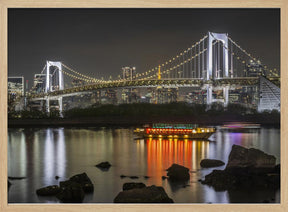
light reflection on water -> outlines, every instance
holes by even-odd
[[[35,190],[40,187],[51,185],[60,183],[55,179],[56,175],[60,176],[60,180],[64,180],[75,174],[86,172],[96,187],[94,193],[86,196],[83,202],[102,203],[111,203],[116,195],[122,190],[123,182],[142,182],[148,185],[163,186],[170,197],[177,203],[202,203],[261,202],[265,199],[275,198],[279,202],[279,192],[262,191],[246,194],[242,192],[215,192],[213,188],[201,184],[197,181],[214,169],[201,169],[200,162],[203,158],[220,159],[226,163],[233,144],[258,148],[269,154],[275,155],[279,164],[280,158],[280,129],[262,129],[247,133],[237,133],[218,130],[215,134],[210,137],[210,141],[166,139],[145,139],[133,140],[133,129],[62,128],[56,128],[38,129],[8,129],[8,176],[24,176],[28,178],[21,180],[13,180],[8,197],[10,203],[39,203],[55,203],[59,201],[54,197],[37,197]],[[183,183],[177,184],[162,179],[166,174],[166,169],[174,163],[184,165],[190,169],[190,180],[187,187],[183,187]],[[109,161],[112,165],[108,172],[103,172],[94,166],[101,161]],[[128,176],[137,175],[140,179],[133,180],[129,178],[119,178],[123,174]],[[145,180],[144,176],[151,177]],[[216,169],[224,169],[223,166]]]

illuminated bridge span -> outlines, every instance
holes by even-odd
[[[209,33],[185,50],[173,57],[151,69],[141,73],[134,73],[132,69],[128,77],[123,76],[121,79],[111,80],[105,80],[92,77],[77,71],[60,62],[56,62],[48,61],[40,74],[45,80],[41,88],[36,84],[32,89],[29,96],[31,100],[45,100],[47,112],[50,108],[48,100],[55,99],[59,100],[59,110],[62,111],[62,98],[68,96],[78,95],[85,92],[90,92],[103,89],[143,87],[199,87],[207,92],[206,99],[207,106],[214,102],[221,101],[227,106],[229,98],[229,90],[236,86],[248,86],[253,85],[260,89],[260,97],[265,96],[259,103],[258,110],[272,109],[276,109],[280,110],[280,73],[275,69],[270,69],[261,63],[260,60],[254,57],[234,41],[225,33],[219,33],[207,32]],[[212,94],[214,89],[223,91],[223,100],[215,99]],[[81,86],[67,86],[67,82],[72,79],[84,82]],[[265,76],[265,81],[261,79]],[[273,107],[271,102],[273,98]]]
[[[150,87],[160,87],[158,86],[167,87],[175,86],[180,87],[202,87],[208,84],[214,86],[214,87],[219,86],[223,86],[228,85],[233,86],[258,85],[260,81],[260,77],[244,77],[240,78],[224,79],[219,79],[207,81],[203,81],[203,79],[173,79],[168,80],[168,79],[159,80],[155,79],[147,80],[141,80],[123,81],[117,82],[113,81],[105,83],[86,85],[78,87],[74,87],[56,91],[49,93],[42,93],[34,96],[33,98],[42,98],[46,96],[56,96],[56,97],[60,96],[64,97],[65,96],[72,96],[76,93],[87,92],[101,89],[120,88],[127,87],[125,88]],[[275,84],[279,84],[279,78],[270,77],[269,80],[274,82]]]

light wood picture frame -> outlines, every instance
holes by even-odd
[[[288,129],[287,125],[288,121],[287,115],[288,111],[287,108],[288,104],[287,91],[288,69],[288,1],[284,0],[273,0],[269,1],[263,0],[255,0],[251,1],[247,0],[177,0],[158,0],[154,1],[148,0],[125,0],[121,1],[115,0],[61,0],[55,1],[51,0],[0,0],[0,81],[1,90],[0,95],[0,133],[1,137],[0,146],[0,211],[88,211],[92,210],[99,211],[173,211],[197,211],[201,212],[208,211],[259,211],[263,212],[267,211],[288,211],[288,186],[287,182],[288,176],[288,172],[286,168],[288,165],[287,146]],[[281,204],[173,204],[169,205],[161,204],[8,204],[7,193],[7,130],[8,126],[7,121],[7,87],[8,65],[8,44],[7,40],[8,22],[8,8],[140,8],[146,8],[280,8],[281,18],[281,109],[281,189]]]

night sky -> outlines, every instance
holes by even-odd
[[[275,68],[279,70],[280,64],[280,9],[274,9],[9,9],[8,14],[8,76],[24,76],[31,88],[34,74],[41,72],[47,60],[60,61],[72,68],[84,74],[94,77],[107,79],[111,74],[114,80],[121,72],[122,66],[136,66],[137,72],[143,72],[156,66],[186,49],[203,37],[208,31],[228,33],[230,37],[269,68]]]

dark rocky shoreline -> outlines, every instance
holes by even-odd
[[[270,189],[275,190],[280,188],[280,164],[276,165],[276,159],[273,155],[269,155],[257,149],[252,148],[248,149],[237,145],[233,145],[229,156],[229,160],[224,170],[213,170],[210,174],[206,175],[204,180],[200,180],[201,183],[211,186],[217,191],[234,190],[242,189],[246,190],[253,189]]]

